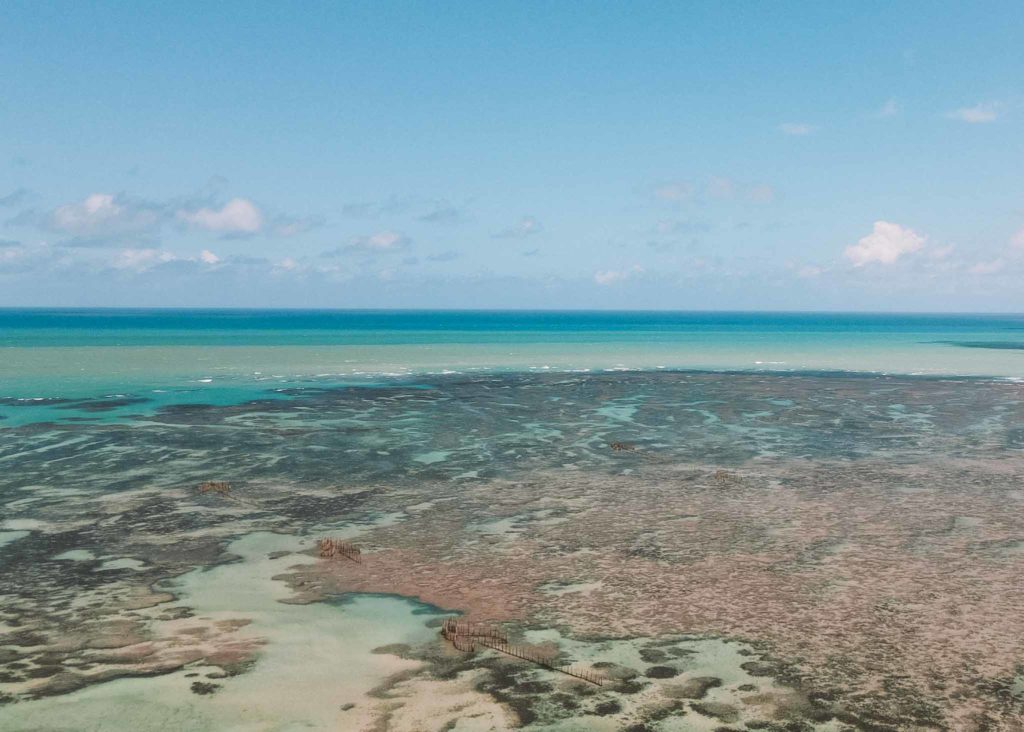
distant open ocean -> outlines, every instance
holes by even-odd
[[[0,314],[0,414],[3,426],[73,414],[76,410],[21,409],[26,400],[45,401],[117,396],[144,399],[151,409],[176,403],[232,404],[275,393],[273,389],[482,371],[601,371],[623,369],[664,369],[737,371],[836,372],[1024,378],[1024,315],[1007,315],[660,312],[359,311],[243,310],[23,309],[1,309]]]

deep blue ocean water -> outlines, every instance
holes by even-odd
[[[0,346],[105,346],[238,345],[367,345],[434,343],[488,343],[510,339],[532,342],[560,342],[566,340],[589,342],[654,340],[669,342],[700,336],[734,335],[738,338],[766,336],[781,338],[809,335],[828,337],[840,334],[856,338],[888,335],[953,340],[980,337],[1024,348],[1024,315],[692,312],[630,311],[418,311],[372,310],[332,311],[312,310],[40,309],[0,309]]]

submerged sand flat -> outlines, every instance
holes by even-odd
[[[234,406],[178,405],[141,418],[28,424],[2,431],[0,495],[3,505],[0,606],[0,726],[4,729],[314,729],[750,730],[1024,729],[1024,386],[968,379],[690,373],[458,376],[385,386],[308,389]],[[454,613],[501,625],[515,642],[603,673],[609,683],[599,688],[488,650],[462,655],[438,636],[440,619]],[[314,539],[324,535],[356,541],[363,562],[317,559]],[[229,493],[199,493],[203,480],[230,481]]]

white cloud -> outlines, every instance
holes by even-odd
[[[797,270],[797,277],[804,279],[812,279],[820,276],[824,271],[821,267],[813,265],[804,265]]]
[[[166,201],[150,201],[124,195],[126,194],[94,193],[79,201],[62,205],[51,211],[26,210],[10,221],[16,224],[33,224],[44,230],[70,236],[59,244],[65,247],[127,246],[131,248],[153,247],[157,245],[164,226],[176,220],[179,224],[220,234],[225,237],[249,235],[264,232],[284,237],[300,234],[324,223],[322,218],[314,216],[300,218],[282,214],[269,217],[249,199],[236,197],[221,206],[205,204],[202,199],[179,198]]]
[[[45,221],[45,227],[59,232],[81,237],[112,236],[139,234],[153,229],[159,225],[163,214],[157,206],[106,193],[93,193],[81,201],[63,205],[54,210]]]
[[[264,217],[260,209],[246,198],[235,198],[228,201],[220,210],[206,207],[195,210],[181,209],[177,211],[178,219],[196,228],[229,235],[256,234],[263,228]]]
[[[89,230],[106,222],[116,219],[122,212],[123,208],[114,201],[114,196],[110,194],[96,193],[77,203],[60,206],[54,212],[51,219],[54,227],[61,230],[77,233],[83,230]]]
[[[817,130],[817,126],[806,123],[787,122],[780,125],[779,128],[785,134],[797,136],[805,136],[811,134]]]
[[[540,232],[542,229],[540,222],[534,217],[529,215],[523,217],[515,224],[507,229],[494,234],[494,238],[525,238]]]
[[[156,248],[127,248],[120,251],[115,259],[110,263],[113,268],[124,272],[139,273],[145,272],[157,266],[174,262],[182,264],[195,264],[200,263],[212,266],[222,263],[221,258],[209,250],[204,250],[197,256],[180,256],[170,251]]]
[[[860,239],[857,243],[846,248],[844,254],[855,266],[859,267],[872,262],[887,264],[893,263],[902,256],[920,250],[924,245],[926,238],[907,228],[894,223],[883,221],[875,221],[872,233]]]
[[[979,275],[986,275],[995,274],[1004,268],[1005,264],[1004,259],[999,258],[985,262],[979,262],[970,267],[968,271],[972,274]]]
[[[394,231],[387,230],[373,234],[366,241],[366,245],[370,248],[380,250],[391,250],[403,247],[406,243],[406,239],[400,234]]]
[[[389,255],[404,252],[412,246],[412,240],[402,233],[392,230],[383,230],[369,235],[353,237],[347,245],[336,247],[322,252],[320,256],[326,258],[342,257],[349,254],[362,254],[365,259],[372,259],[379,255]]]
[[[594,274],[594,280],[596,284],[603,286],[609,286],[628,279],[636,275],[644,273],[644,269],[638,265],[634,265],[626,270],[613,270],[599,271]]]
[[[393,230],[383,230],[368,236],[356,237],[349,246],[345,247],[345,251],[362,251],[376,253],[388,253],[406,250],[411,244],[411,240],[403,234]]]
[[[980,103],[972,107],[965,107],[950,112],[945,115],[949,118],[973,124],[994,122],[998,117],[1001,105],[997,102],[990,102],[986,103]]]

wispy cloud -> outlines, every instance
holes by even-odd
[[[126,270],[137,273],[151,269],[156,266],[174,261],[178,258],[169,251],[153,248],[145,248],[143,249],[123,249],[110,265],[114,268],[120,270]]]
[[[877,110],[875,112],[872,116],[879,119],[891,118],[897,116],[900,112],[900,106],[895,98],[890,98]]]
[[[326,220],[322,217],[318,216],[295,217],[281,214],[273,217],[269,226],[270,231],[276,236],[287,238],[300,235],[324,225]]]
[[[980,103],[970,107],[965,107],[954,110],[945,114],[949,118],[973,124],[993,123],[999,116],[1001,111],[1001,104],[997,102],[988,102],[986,103]]]
[[[654,198],[662,201],[673,202],[681,202],[690,199],[694,193],[694,188],[690,183],[681,181],[658,183],[653,189],[653,194]]]
[[[403,250],[408,248],[412,241],[404,235],[396,231],[390,230],[385,230],[376,233],[369,236],[357,238],[349,248],[363,249],[378,252],[387,252]]]
[[[776,199],[778,194],[772,186],[764,184],[760,184],[750,187],[746,192],[747,196],[752,202],[762,204],[773,203]]]
[[[427,255],[426,260],[434,262],[447,262],[455,260],[461,257],[461,253],[454,250],[449,250],[443,252]]]
[[[222,264],[222,259],[210,250],[203,250],[197,255],[181,255],[165,249],[157,248],[126,248],[119,251],[115,257],[109,261],[109,266],[115,270],[125,273],[139,274],[170,265],[179,268],[196,271],[201,270],[210,270]]]
[[[542,229],[540,222],[535,217],[527,215],[523,217],[515,224],[510,227],[493,234],[493,238],[511,238],[522,239],[539,233]]]
[[[883,221],[875,221],[872,233],[860,239],[857,243],[846,248],[843,255],[857,267],[871,263],[890,264],[898,260],[901,256],[918,251],[924,247],[926,237],[919,235],[911,229],[894,223]]]
[[[418,220],[429,223],[454,223],[460,220],[462,216],[460,211],[455,207],[443,201],[437,202],[427,211],[417,217]]]
[[[984,276],[999,273],[1005,266],[1005,262],[1001,257],[994,260],[979,262],[970,267],[968,271],[971,274]]]
[[[383,216],[398,214],[407,211],[413,204],[412,199],[395,196],[390,196],[384,200],[376,201],[348,202],[342,205],[342,213],[353,218],[379,218]]]
[[[213,195],[180,197],[163,201],[148,200],[121,193],[95,192],[80,200],[60,205],[51,210],[24,210],[6,223],[16,225],[33,225],[44,231],[67,236],[57,244],[63,247],[124,247],[144,249],[156,247],[165,229],[170,226],[219,234],[223,239],[261,234],[284,237],[298,235],[323,224],[321,217],[296,217],[283,214],[269,215],[249,199],[237,197],[220,204]]]
[[[350,254],[361,254],[369,257],[404,252],[412,246],[412,240],[400,232],[388,229],[371,234],[354,237],[348,244],[324,252],[319,256],[329,258],[341,257]]]
[[[711,231],[713,227],[711,223],[703,219],[687,219],[683,220],[663,220],[656,223],[653,230],[653,234],[659,236],[684,235],[704,233]]]
[[[639,265],[635,264],[628,268],[620,270],[607,270],[595,272],[593,279],[595,283],[601,286],[610,286],[624,281],[633,277],[644,273],[644,268]]]
[[[164,206],[153,202],[131,197],[124,194],[94,193],[79,201],[62,205],[50,211],[25,210],[6,222],[11,225],[32,225],[46,232],[70,237],[58,243],[66,247],[98,247],[122,245],[126,242],[140,242],[153,240],[168,217]]]
[[[204,207],[192,210],[185,208],[179,209],[176,213],[176,218],[191,227],[230,236],[241,236],[259,233],[264,228],[264,214],[253,202],[245,198],[234,198],[219,208]]]
[[[743,201],[761,204],[773,202],[777,196],[776,190],[771,186],[763,183],[753,183],[741,181],[725,175],[717,175],[709,177],[706,182],[696,184],[685,181],[674,181],[658,183],[649,189],[651,197],[657,201],[673,204],[679,204],[690,201],[701,203],[712,201]]]
[[[710,179],[707,186],[707,192],[710,197],[720,199],[732,199],[737,193],[737,183],[730,178],[717,176]]]
[[[24,188],[19,188],[4,196],[0,197],[0,207],[12,207],[23,203],[29,195],[28,189]]]
[[[821,276],[825,271],[822,267],[815,265],[802,265],[796,271],[797,277],[804,279],[813,279]]]
[[[48,268],[60,260],[61,256],[55,252],[53,248],[45,244],[26,246],[16,242],[5,240],[0,246],[0,274],[17,274],[38,271]]]
[[[788,135],[797,136],[807,136],[817,131],[818,127],[809,123],[797,122],[786,122],[779,126],[780,131]]]

